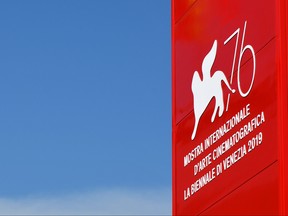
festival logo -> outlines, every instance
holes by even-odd
[[[240,51],[238,55],[238,62],[236,62],[236,56],[238,49],[238,43],[240,31],[239,27],[234,33],[230,35],[224,43],[224,46],[231,41],[235,37],[236,39],[233,62],[232,63],[231,77],[229,83],[223,71],[218,70],[213,73],[211,71],[216,57],[217,49],[217,40],[215,40],[213,44],[211,49],[205,57],[202,63],[202,72],[203,78],[201,79],[198,71],[195,71],[192,78],[191,87],[192,92],[194,101],[194,112],[195,122],[193,131],[191,136],[191,140],[194,140],[199,122],[202,116],[210,102],[214,97],[215,101],[215,105],[213,113],[211,117],[211,122],[214,122],[217,114],[220,118],[225,110],[224,103],[224,98],[223,96],[222,81],[230,91],[233,94],[237,91],[231,87],[234,75],[234,69],[236,63],[238,64],[237,73],[237,85],[239,94],[243,97],[247,96],[251,90],[252,86],[254,82],[256,67],[256,59],[254,50],[251,45],[246,45],[244,48],[244,40],[245,38],[247,21],[245,21],[243,30],[242,39],[240,47]],[[251,79],[249,87],[246,91],[242,89],[241,85],[241,81],[247,82],[247,80],[241,80],[240,67],[243,54],[247,51],[250,51],[252,55],[253,67]],[[229,101],[230,97],[230,92],[227,99],[226,110],[228,110]]]

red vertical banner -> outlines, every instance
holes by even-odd
[[[283,1],[265,0],[260,2],[245,0],[234,1],[220,0],[216,1],[202,0],[194,1],[186,0],[180,1],[172,0],[172,92],[173,114],[172,118],[173,136],[173,215],[247,214],[280,214],[287,213],[287,192],[283,189],[287,184],[287,148],[285,144],[285,131],[287,123],[287,3]]]

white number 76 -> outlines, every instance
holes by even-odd
[[[244,48],[244,40],[245,38],[247,21],[245,21],[244,26],[242,39],[239,56],[238,60],[237,75],[237,84],[239,92],[242,97],[246,97],[250,92],[254,82],[256,67],[256,59],[255,52],[252,46],[250,45],[246,45]],[[250,85],[247,91],[246,92],[242,90],[241,85],[240,73],[240,69],[242,58],[245,52],[246,51],[250,51],[252,55],[253,64],[252,77],[251,82],[250,80]],[[224,43],[225,46],[232,38],[236,36],[236,41],[234,54],[232,66],[230,82],[231,86],[233,80],[234,72],[236,57],[237,53],[239,36],[240,32],[240,28],[238,28],[235,32],[231,34],[231,36],[227,38],[227,39]],[[230,97],[230,93],[229,93],[227,102],[226,111],[228,110],[228,106]]]

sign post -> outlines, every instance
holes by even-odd
[[[244,0],[231,1],[221,0],[214,1],[206,0],[172,0],[172,101],[173,107],[172,119],[173,143],[172,148],[173,156],[173,215],[234,215],[245,215],[258,214],[262,215],[288,214],[288,154],[287,127],[288,117],[287,112],[288,88],[287,61],[288,31],[287,27],[288,3],[284,0],[275,1],[271,0],[256,1]]]

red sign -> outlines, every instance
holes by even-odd
[[[286,31],[287,13],[287,3],[283,0],[277,2],[273,0],[254,1],[246,0],[233,1],[221,0],[214,1],[206,0],[191,1],[187,0],[172,0],[173,103],[173,215],[248,214],[273,214],[288,213],[287,194],[284,189],[287,185],[287,156],[288,152],[285,146],[285,129],[287,122],[287,35]]]

